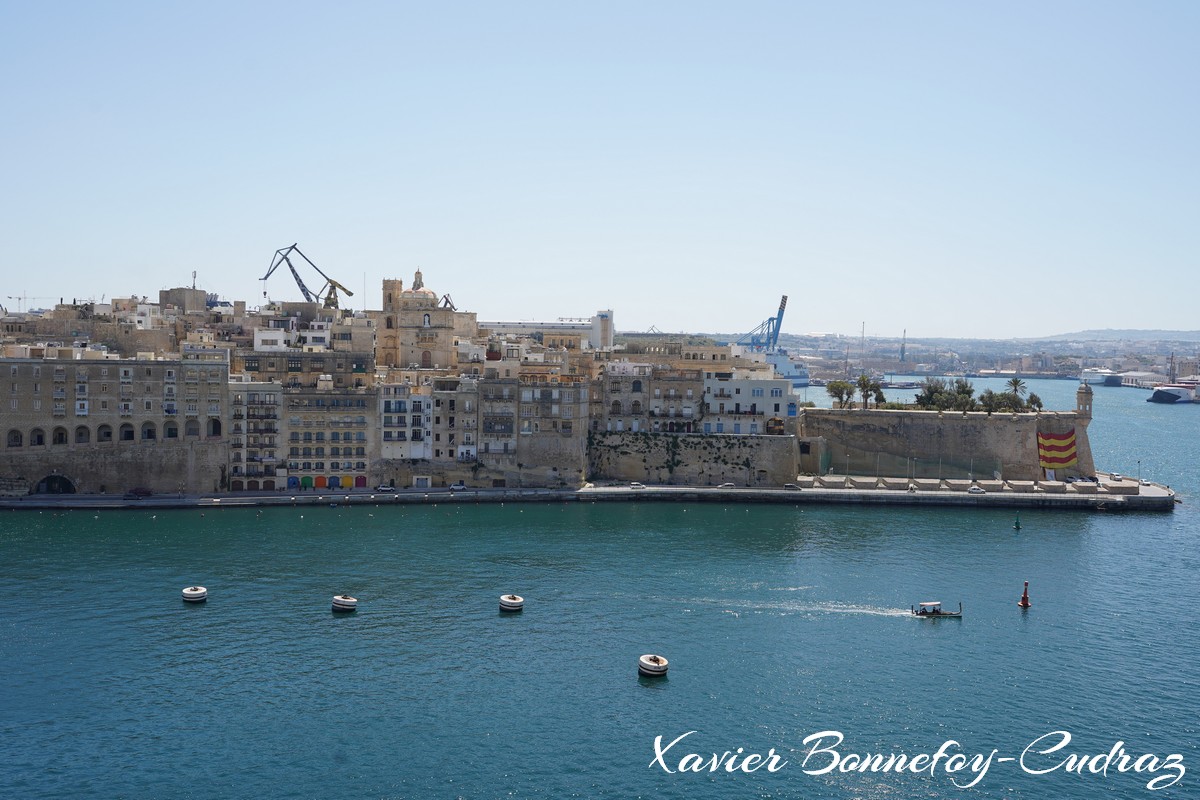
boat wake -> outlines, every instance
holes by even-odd
[[[716,598],[696,598],[686,601],[690,607],[684,609],[692,613],[696,606],[720,606],[722,614],[728,614],[736,618],[746,615],[763,613],[780,615],[805,614],[848,614],[891,617],[912,617],[911,609],[833,602],[751,602],[731,604],[728,599]]]

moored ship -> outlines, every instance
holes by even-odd
[[[767,361],[773,365],[777,375],[790,381],[793,391],[810,386],[810,373],[806,367],[791,359],[786,350],[780,348],[772,351],[768,351],[766,355]]]
[[[1181,384],[1160,384],[1154,386],[1152,395],[1147,398],[1147,402],[1170,404],[1177,403],[1190,403],[1196,401],[1196,386],[1192,384]]]

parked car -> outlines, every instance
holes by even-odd
[[[731,488],[736,488],[735,484],[731,482],[726,482],[726,483],[719,484],[717,488],[724,488],[722,489]]]
[[[799,490],[801,488],[797,484],[791,483],[787,483],[783,485],[783,489]]]
[[[391,486],[387,485],[378,485],[375,490],[377,492],[394,492],[395,488]]]
[[[1114,482],[1121,482],[1124,480],[1122,475],[1115,473],[1111,475],[1111,480]]]
[[[142,487],[137,487],[125,492],[124,499],[142,499],[150,496],[154,493],[150,489]]]
[[[979,486],[972,486],[968,489],[968,493],[975,494],[985,494],[986,490]]]
[[[467,487],[463,481],[459,481],[451,484],[448,488],[452,491],[461,490],[465,490]]]
[[[639,482],[632,482],[628,485],[630,489],[646,489],[645,485]]]

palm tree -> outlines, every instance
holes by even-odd
[[[1026,386],[1024,381],[1018,377],[1014,377],[1008,381],[1006,385],[1008,386],[1011,393],[1018,397],[1022,397],[1026,392]]]
[[[881,387],[878,381],[872,380],[867,374],[861,374],[856,383],[858,393],[862,396],[864,409],[869,408],[869,400],[871,396],[881,392]]]

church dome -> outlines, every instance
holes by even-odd
[[[421,277],[421,271],[416,269],[416,274],[413,278],[413,283],[412,288],[404,289],[400,294],[402,300],[418,301],[420,306],[431,305],[437,306],[438,296],[432,289],[425,288],[425,279]]]

